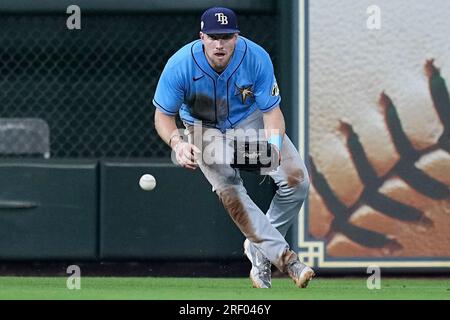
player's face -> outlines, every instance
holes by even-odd
[[[209,63],[216,71],[220,72],[224,70],[228,64],[234,51],[235,47],[238,37],[238,33],[230,34],[219,34],[215,35],[213,34],[207,34],[200,32],[200,37],[204,46],[205,54]]]

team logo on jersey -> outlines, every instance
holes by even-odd
[[[271,91],[271,95],[274,96],[278,96],[279,94],[279,88],[277,82],[275,81]]]
[[[217,18],[217,22],[218,22],[222,25],[227,25],[228,23],[228,17],[223,13],[216,13],[215,15]]]
[[[235,84],[236,88],[236,91],[235,96],[241,95],[242,103],[245,104],[248,97],[253,98],[254,96],[254,94],[252,90],[253,89],[253,85],[245,85],[241,87],[240,87]]]

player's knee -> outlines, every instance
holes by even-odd
[[[308,173],[304,170],[300,168],[296,168],[296,169],[287,174],[287,180],[282,191],[290,198],[294,201],[304,201],[309,191],[310,183],[310,179]]]
[[[302,185],[302,187],[309,186],[309,178],[308,173],[305,168],[299,166],[297,167],[289,168],[286,173],[286,181],[288,186],[292,188],[296,188],[298,186]]]
[[[217,194],[220,198],[220,193],[227,190],[231,188],[232,189],[239,190],[241,189],[243,185],[242,180],[240,177],[233,173],[232,175],[227,175],[225,174],[221,176],[214,181],[212,190],[217,193]]]
[[[303,201],[306,197],[309,191],[310,183],[310,179],[308,175],[306,174],[303,180],[295,187],[295,191],[296,199]]]
[[[227,186],[222,186],[222,187],[215,190],[216,193],[221,201],[224,205],[227,210],[231,207],[239,207],[241,206],[237,204],[242,200],[240,200],[240,196],[241,190],[239,185],[225,185]]]

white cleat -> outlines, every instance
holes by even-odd
[[[297,286],[297,287],[302,288],[306,288],[311,280],[315,275],[314,270],[297,260],[292,263],[288,266],[287,271],[289,275],[293,280]]]
[[[271,288],[271,262],[265,257],[262,254],[257,248],[251,245],[250,241],[247,238],[244,242],[244,252],[252,264],[252,267],[250,273],[250,278],[252,282],[254,288]]]

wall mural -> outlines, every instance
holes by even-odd
[[[306,46],[309,54],[309,165],[312,181],[308,210],[300,224],[300,248],[304,260],[317,266],[330,267],[363,266],[376,262],[381,266],[396,267],[439,267],[450,266],[450,65],[450,21],[446,15],[450,10],[450,1],[436,1],[431,5],[419,0],[375,1],[347,0],[343,1],[315,0],[309,2],[309,42]]]

